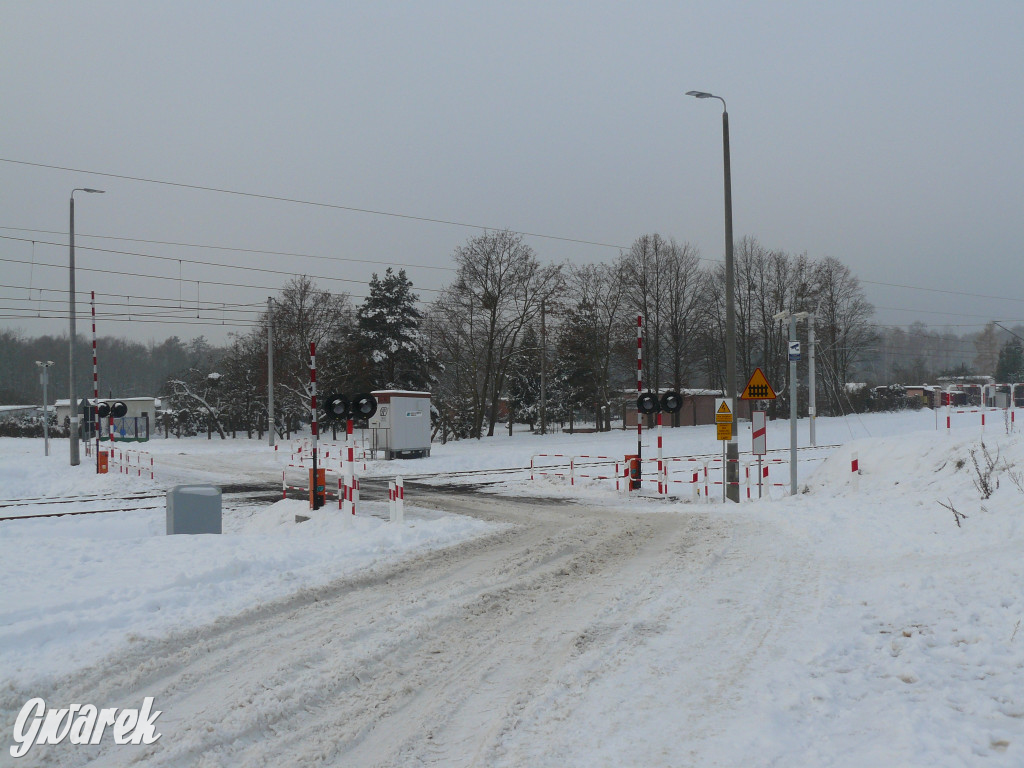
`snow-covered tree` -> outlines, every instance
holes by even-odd
[[[362,369],[357,375],[361,387],[368,389],[392,389],[421,390],[429,388],[431,377],[431,363],[420,328],[423,316],[416,306],[418,298],[412,290],[412,282],[407,278],[405,270],[400,270],[396,275],[389,266],[381,279],[374,273],[369,284],[369,294],[357,311],[354,346],[362,362]]]
[[[507,393],[509,402],[510,418],[514,418],[517,422],[530,424],[531,432],[540,417],[541,357],[540,342],[537,334],[531,324],[526,330],[510,365],[507,380]]]
[[[1024,345],[1019,338],[1014,338],[1007,341],[1000,350],[995,371],[995,377],[998,383],[1016,383],[1024,381]]]

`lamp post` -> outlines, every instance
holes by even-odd
[[[47,388],[48,384],[48,368],[54,364],[53,361],[35,361],[35,364],[40,367],[41,371],[40,377],[43,391],[43,414],[44,436],[44,455],[49,457],[48,424],[48,415],[49,417]]]
[[[74,217],[74,193],[78,191],[89,193],[104,193],[103,190],[88,188],[76,188],[71,191],[70,202],[69,254],[69,314],[70,318],[69,341],[69,397],[70,431],[69,435],[70,451],[70,465],[75,466],[80,465],[79,450],[79,417],[75,386],[74,358],[76,342],[76,309],[74,248],[75,250]]]
[[[736,353],[734,287],[733,235],[729,127],[726,103],[723,98],[707,92],[697,91],[689,91],[685,94],[700,99],[716,99],[722,102],[724,179],[725,238],[726,302],[726,379],[725,396],[729,401],[732,412],[731,437],[727,445],[726,468],[726,488],[727,498],[734,502],[739,502],[740,495],[739,482],[739,457],[736,424]]]

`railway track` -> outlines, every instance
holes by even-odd
[[[15,507],[27,507],[74,503],[114,501],[124,502],[166,498],[164,493],[117,496],[93,495],[70,497],[32,497],[20,499],[11,499],[0,502],[0,509]],[[429,481],[441,481],[456,478],[498,475],[505,476],[532,472],[531,467],[506,467],[411,474],[404,476],[405,480],[427,488],[437,489],[437,485]],[[225,497],[232,496],[246,498],[251,501],[276,501],[279,497],[277,490],[270,491],[271,484],[226,484],[220,487]],[[54,512],[26,515],[0,516],[0,522],[6,521],[156,509],[162,508],[163,504],[149,506],[131,507],[123,506],[65,512]],[[808,453],[825,452],[839,448],[839,444],[799,447],[798,454],[811,460],[818,458]],[[361,477],[361,484],[368,490],[385,490],[388,478],[379,476]],[[684,459],[718,459],[721,454],[715,453],[663,456],[665,460]],[[468,492],[478,491],[501,480],[478,482],[459,489]],[[577,461],[575,467],[582,467],[612,463],[613,460]],[[569,468],[569,462],[544,465],[545,470]],[[768,450],[768,454],[789,454],[789,448]]]

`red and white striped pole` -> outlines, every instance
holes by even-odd
[[[318,474],[317,453],[318,431],[317,411],[316,362],[315,343],[311,342],[310,347],[311,362],[310,367],[311,407],[312,462],[312,506],[314,510],[321,508],[321,498],[317,488]]]
[[[642,414],[640,409],[639,400],[642,390],[642,330],[643,316],[638,314],[637,323],[637,392],[638,396],[637,407],[637,469],[636,490],[641,490],[642,484]],[[630,479],[630,488],[633,489],[632,478]]]
[[[354,465],[353,424],[353,420],[349,417],[346,422],[346,444],[344,470],[344,479],[346,500],[348,505],[348,512],[355,516],[355,498]]]
[[[662,414],[660,409],[657,414],[657,456],[658,478],[658,495],[667,494],[668,489],[667,484],[667,477],[665,477],[665,464],[663,459],[662,422]]]
[[[397,516],[396,514],[398,524],[404,524],[404,480],[402,476],[398,476],[396,479],[396,490],[397,496],[396,500]]]
[[[92,406],[93,426],[95,433],[96,472],[100,473],[99,441],[100,421],[98,414],[98,372],[96,326],[95,299],[95,292],[91,290],[91,298],[90,303],[91,307],[92,327],[93,376],[94,380],[94,398]]]

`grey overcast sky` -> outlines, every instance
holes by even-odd
[[[132,322],[101,320],[100,333],[159,340],[171,334],[224,341],[232,319],[253,318],[232,305],[261,303],[295,273],[351,280],[320,280],[322,287],[364,296],[370,273],[403,263],[424,301],[451,279],[452,251],[479,229],[101,176],[99,172],[545,234],[623,247],[650,231],[695,244],[706,259],[723,255],[721,103],[687,98],[688,89],[709,90],[727,99],[730,117],[736,236],[755,235],[765,246],[843,260],[863,282],[879,323],[904,325],[918,321],[967,333],[990,319],[1024,323],[1021,265],[1024,235],[1024,1],[961,2],[442,2],[0,2],[0,325],[33,335],[65,332],[68,322],[37,317],[66,313],[68,198],[73,187],[99,187],[106,195],[76,194],[78,289],[99,292],[98,312],[131,313]],[[542,260],[582,263],[615,258],[618,248],[529,237]],[[100,239],[94,235],[369,260],[376,264]],[[180,325],[146,323],[153,303],[182,305]],[[79,333],[89,333],[88,304],[79,301]],[[91,247],[167,257],[159,260],[87,249]],[[212,261],[245,269],[204,266],[186,260]]]

